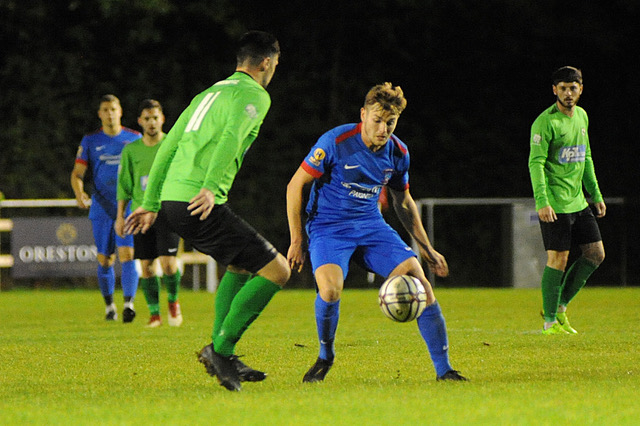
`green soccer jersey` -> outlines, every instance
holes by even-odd
[[[534,196],[537,210],[550,205],[558,213],[573,213],[582,210],[588,206],[583,190],[583,185],[594,201],[602,203],[603,199],[599,189],[592,160],[588,134],[588,116],[582,107],[575,106],[573,118],[563,114],[555,104],[543,112],[534,122],[531,128],[529,167]]]
[[[271,104],[270,96],[265,89],[248,75],[242,72],[236,72],[228,78],[218,82],[195,97],[178,119],[164,140],[151,170],[147,188],[142,206],[149,211],[159,211],[161,201],[179,201],[188,202],[205,187],[214,193],[216,205],[225,203],[234,179],[243,161],[245,154],[255,139]]]
[[[142,205],[142,204],[150,170],[157,152],[160,147],[161,142],[153,146],[146,146],[141,138],[123,147],[122,151],[119,171],[118,175],[117,200],[131,200],[131,211]]]

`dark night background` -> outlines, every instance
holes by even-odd
[[[589,113],[591,146],[601,190],[605,197],[625,197],[625,207],[612,206],[601,224],[609,257],[594,277],[596,284],[620,284],[620,259],[627,264],[627,284],[640,285],[639,251],[634,243],[640,233],[639,217],[637,124],[640,96],[637,74],[639,5],[637,1],[580,2],[505,0],[470,1],[390,0],[319,2],[292,0],[287,2],[139,0],[49,1],[0,1],[0,189],[7,198],[73,198],[68,176],[82,135],[99,127],[96,102],[103,93],[115,93],[124,107],[123,125],[136,129],[136,108],[141,99],[156,98],[164,105],[167,131],[193,96],[234,71],[233,42],[249,28],[273,32],[280,40],[283,57],[269,89],[273,106],[230,194],[230,205],[285,253],[288,247],[285,201],[286,184],[311,146],[323,132],[341,123],[357,121],[365,92],[374,85],[388,80],[402,87],[409,102],[395,133],[408,144],[412,156],[411,185],[413,197],[532,197],[527,165],[530,126],[537,115],[554,102],[549,75],[559,66],[572,65],[583,69],[585,89],[580,104]],[[446,255],[452,268],[451,283],[495,285],[498,228],[494,209],[481,208],[450,212],[436,224],[439,237],[437,248]],[[292,285],[312,285],[309,270],[292,280]],[[3,218],[16,214],[5,209]]]

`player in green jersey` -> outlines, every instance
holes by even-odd
[[[287,259],[249,225],[233,213],[226,203],[229,190],[248,150],[254,141],[270,106],[270,96],[265,89],[273,77],[280,55],[279,43],[273,35],[259,31],[252,31],[241,37],[238,48],[236,72],[226,79],[218,82],[195,97],[168,134],[159,150],[150,173],[143,204],[128,217],[125,223],[125,231],[134,234],[147,232],[161,207],[172,228],[199,251],[228,266],[217,290],[212,343],[201,350],[198,358],[205,366],[209,374],[217,377],[220,384],[230,390],[241,390],[240,381],[256,381],[265,379],[265,374],[247,367],[234,354],[236,344],[246,329],[260,314],[277,291],[285,285],[291,274]]]
[[[176,256],[180,237],[171,231],[163,215],[159,215],[153,226],[144,234],[134,235],[134,246],[135,258],[140,260],[142,272],[140,281],[150,313],[149,327],[159,327],[162,323],[160,315],[159,298],[160,279],[155,273],[155,258],[159,261],[163,273],[162,281],[168,293],[168,325],[173,326],[180,326],[183,320],[178,297],[181,275],[178,268]],[[131,201],[131,210],[138,208],[142,203],[150,170],[157,152],[165,135],[162,130],[165,119],[161,105],[157,100],[147,99],[140,104],[138,122],[143,130],[142,138],[126,146],[122,151],[117,190],[118,208],[115,229],[118,235],[124,236],[124,220],[127,204]]]
[[[583,186],[592,198],[598,219],[605,216],[606,208],[596,177],[589,143],[587,114],[577,103],[583,91],[582,71],[567,65],[554,72],[552,88],[557,101],[542,113],[534,122],[531,129],[529,168],[533,191],[547,257],[547,263],[543,273],[541,286],[542,292],[544,325],[543,335],[578,333],[569,323],[566,312],[567,306],[585,284],[587,280],[602,262],[605,256],[600,230],[583,192]],[[572,241],[581,248],[581,256],[566,270]]]

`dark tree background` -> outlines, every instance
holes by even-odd
[[[0,189],[7,198],[69,198],[73,195],[68,181],[75,153],[82,135],[99,127],[96,99],[108,92],[120,97],[124,110],[123,124],[136,129],[136,108],[143,98],[156,98],[164,104],[168,130],[193,96],[220,79],[226,78],[234,69],[233,42],[248,29],[272,31],[281,41],[282,59],[271,86],[272,108],[231,192],[230,204],[283,252],[289,247],[285,208],[285,186],[314,141],[327,129],[357,119],[365,92],[373,85],[387,80],[402,86],[409,102],[395,133],[408,143],[412,154],[411,186],[414,197],[531,197],[527,165],[529,129],[536,116],[554,101],[549,77],[558,66],[573,65],[583,69],[586,88],[580,103],[589,113],[592,149],[602,192],[608,197],[625,197],[627,205],[606,218],[608,228],[626,229],[629,283],[640,283],[639,250],[631,244],[639,236],[638,213],[637,119],[640,94],[637,76],[639,4],[633,0],[590,2],[487,0],[479,3],[465,0],[384,0],[325,2],[291,0],[287,2],[142,0],[0,1]],[[446,245],[446,254],[464,272],[461,276],[473,282],[480,267],[490,272],[494,258],[483,256],[494,244],[486,226],[475,227],[470,235],[459,235],[454,223],[445,230],[460,244]],[[467,210],[458,220],[475,221]]]

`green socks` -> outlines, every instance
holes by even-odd
[[[174,275],[168,276],[164,275],[162,278],[162,282],[167,290],[168,296],[168,303],[175,303],[178,299],[178,293],[180,284],[181,276],[179,269]]]
[[[566,274],[562,271],[546,266],[543,273],[541,286],[542,290],[544,318],[546,322],[554,322],[556,319],[558,305],[566,306],[584,286],[587,280],[599,266],[580,256],[568,270]]]
[[[160,279],[156,276],[148,278],[140,278],[140,286],[141,286],[151,315],[160,315],[159,301]],[[179,288],[181,277],[180,271],[178,271],[173,276],[163,276],[162,281],[168,292],[168,301],[172,303],[177,301]]]
[[[224,356],[228,356],[233,355],[236,344],[242,335],[251,324],[260,314],[272,298],[281,288],[281,287],[261,276],[254,276],[239,290],[231,302],[228,312],[217,333],[213,333],[213,343],[216,352]],[[216,324],[219,322],[218,315],[216,311]],[[218,306],[216,302],[216,310]]]
[[[160,311],[159,304],[159,292],[160,282],[159,278],[154,276],[149,278],[140,278],[140,286],[142,287],[145,298],[151,315],[159,315]]]
[[[252,275],[235,273],[227,271],[222,278],[216,291],[215,308],[215,315],[213,331],[213,336],[217,336],[224,321],[229,311],[232,302],[235,296],[249,279]]]
[[[546,322],[555,322],[562,286],[562,280],[564,273],[564,271],[559,270],[546,266],[543,272],[541,285],[542,293],[544,318]]]
[[[583,257],[580,257],[574,262],[565,275],[563,282],[562,290],[559,301],[561,305],[567,305],[583,287],[588,279],[598,267],[598,266]]]

